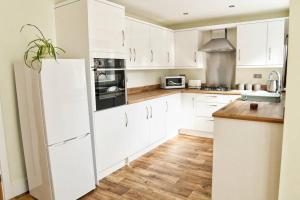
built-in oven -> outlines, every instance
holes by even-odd
[[[112,59],[98,58],[94,58],[94,68],[93,66],[94,74],[94,79],[95,97],[96,111],[98,111],[126,104],[127,100],[126,83],[125,59]]]

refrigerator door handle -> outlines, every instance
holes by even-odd
[[[73,138],[66,140],[65,140],[62,142],[56,143],[48,146],[51,148],[54,147],[57,147],[65,144],[78,138],[79,137],[73,137]],[[83,136],[84,137],[87,135]]]
[[[90,135],[90,133],[86,133],[85,135],[77,137],[77,139],[81,139],[86,137]]]

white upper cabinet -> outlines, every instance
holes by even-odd
[[[284,39],[284,20],[277,21],[263,22],[258,23],[246,24],[238,25],[237,32],[237,63],[238,67],[280,67],[283,65]]]
[[[125,29],[125,8],[117,4],[103,0],[87,0],[85,1],[67,1],[56,5],[55,14],[57,45],[62,47],[66,50],[66,54],[61,56],[68,58],[85,58],[88,62],[92,58],[96,57],[109,58],[117,58],[121,59],[125,57],[125,43],[126,37],[124,27]]]
[[[277,65],[282,66],[284,61],[284,51],[285,25],[285,21],[283,20],[280,20],[278,21],[269,22],[268,25],[268,38],[267,55],[268,53],[267,61],[267,65],[271,65],[272,66]]]
[[[181,31],[175,32],[175,67],[202,67],[202,62],[199,55],[198,51],[199,35],[199,31],[197,30],[189,30],[187,31]]]
[[[150,26],[150,60],[151,66],[155,67],[159,67],[165,65],[167,61],[166,56],[167,53],[165,48],[167,47],[164,45],[166,42],[166,31],[165,31],[162,29],[152,26]]]
[[[129,18],[127,18],[126,21],[126,47],[127,55],[126,59],[128,68],[138,68],[144,66],[149,66],[150,64],[150,30],[149,26],[144,23],[139,22]]]
[[[101,0],[90,0],[89,7],[89,40],[90,50],[96,52],[101,52],[115,54],[124,54],[125,48],[125,37],[126,37],[124,28],[125,18],[125,8],[121,6],[112,4],[108,4]]]
[[[240,66],[257,66],[266,65],[267,51],[266,52],[267,42],[267,38],[268,28],[267,23],[262,22],[262,23],[247,24],[239,25],[237,29],[237,65]]]
[[[158,68],[168,68],[174,66],[174,32],[165,28],[153,25],[128,17],[126,20],[126,58],[127,68],[132,69]]]

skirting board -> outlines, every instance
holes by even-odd
[[[179,132],[179,134],[188,135],[196,136],[200,137],[213,138],[213,133],[199,131],[199,130],[184,129],[180,129]]]

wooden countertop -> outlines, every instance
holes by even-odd
[[[258,103],[258,110],[250,110],[250,103],[254,103],[249,101],[236,100],[213,114],[213,117],[222,118],[236,119],[241,120],[257,121],[262,122],[279,123],[283,123],[284,121],[284,103],[257,102],[255,103]]]
[[[156,90],[143,92],[139,92],[134,94],[129,94],[128,97],[128,104],[131,104],[153,99],[161,97],[179,93],[192,93],[209,94],[213,94],[232,95],[241,95],[241,92],[237,90],[227,91],[208,91],[196,89],[174,89],[166,90],[162,89],[158,89]]]

